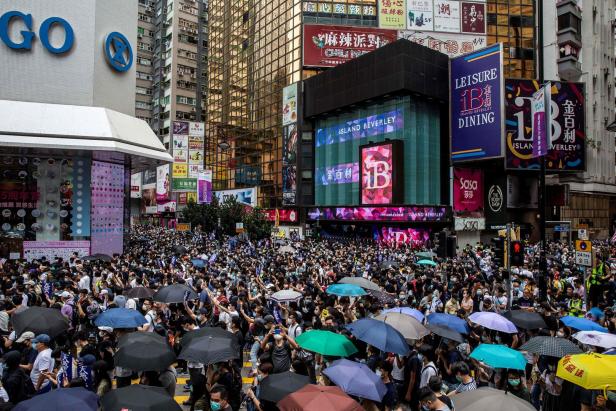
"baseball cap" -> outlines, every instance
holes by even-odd
[[[47,344],[50,342],[50,337],[46,334],[38,334],[32,341],[32,343],[35,344],[41,342]]]
[[[271,315],[267,315],[263,318],[265,323],[275,323],[275,318]]]
[[[25,331],[27,332],[22,333],[20,337],[16,340],[17,343],[21,343],[25,341],[26,340],[32,340],[35,338],[35,334],[34,333],[30,331]]]
[[[70,298],[71,296],[71,294],[67,291],[63,291],[60,296],[62,297],[60,298]]]

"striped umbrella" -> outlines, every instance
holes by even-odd
[[[557,337],[542,336],[538,336],[532,338],[519,348],[520,351],[525,351],[536,354],[560,358],[566,355],[582,353],[582,350],[569,340]]]

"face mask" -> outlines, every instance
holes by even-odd
[[[460,376],[456,375],[455,377],[458,382],[462,382],[462,378]]]
[[[417,357],[420,361],[423,361],[424,357],[424,355],[422,354],[418,354]]]
[[[376,370],[376,375],[380,377],[382,376],[382,371],[380,370]]]
[[[260,382],[263,380],[264,376],[260,374],[257,375],[257,380]]]
[[[421,407],[423,411],[430,411],[430,408],[426,405],[422,405]]]
[[[515,387],[519,385],[520,384],[520,380],[518,379],[508,379],[508,383],[512,386]]]
[[[289,319],[288,320],[287,318],[286,323],[288,326],[292,326],[293,324],[293,320]]]
[[[283,336],[279,334],[275,334],[274,337],[275,340],[278,341],[282,340],[283,338]]]
[[[210,407],[212,411],[218,411],[222,408],[221,404],[216,402],[210,401]]]
[[[559,331],[556,333],[557,337],[562,337],[560,338],[564,337],[564,332]]]

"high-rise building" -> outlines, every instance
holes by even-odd
[[[145,121],[150,124],[152,120],[152,105],[153,83],[152,67],[154,40],[156,33],[156,27],[154,23],[154,10],[152,4],[154,2],[147,0],[139,0],[138,19],[138,27],[135,64],[137,68],[136,73],[136,79],[135,116]]]

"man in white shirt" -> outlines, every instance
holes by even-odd
[[[54,361],[52,357],[52,351],[49,347],[50,337],[45,334],[40,334],[32,340],[32,343],[38,352],[38,354],[33,364],[30,377],[37,394],[47,393],[51,390],[52,386],[46,374],[52,372],[54,367]]]
[[[287,321],[288,331],[288,335],[295,339],[300,335],[302,334],[302,330],[300,326],[297,321],[297,315],[294,311],[290,311],[288,315]]]
[[[91,281],[89,275],[86,273],[81,273],[80,271],[81,278],[79,279],[78,286],[79,290],[83,290],[84,289],[89,291],[91,286]]]

